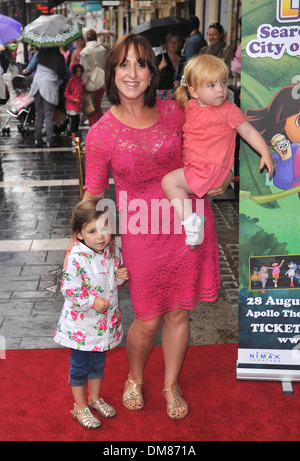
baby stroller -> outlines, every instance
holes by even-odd
[[[10,135],[10,128],[7,126],[9,122],[10,117],[12,117],[18,120],[18,130],[23,137],[29,134],[29,125],[33,122],[35,117],[34,98],[29,95],[30,86],[33,78],[19,75],[12,78],[12,85],[16,95],[12,100],[7,110],[9,117],[6,122],[2,130],[2,136]]]

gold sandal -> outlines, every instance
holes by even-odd
[[[167,413],[170,418],[178,420],[182,419],[187,416],[187,415],[189,411],[188,405],[185,400],[179,400],[178,396],[182,397],[181,389],[178,387],[174,389],[175,390],[171,389],[164,388],[162,392],[163,392],[163,396],[165,392],[172,392],[174,395],[174,399],[169,401],[167,401]],[[182,415],[176,416],[171,416],[169,413],[170,410],[178,407],[184,407],[185,409]]]
[[[142,393],[139,392],[138,393],[136,389],[137,385],[141,385],[145,384],[143,382],[139,383],[135,383],[135,382],[128,378],[124,386],[124,391],[122,399],[122,402],[125,407],[130,410],[141,410],[144,406],[144,401]],[[125,404],[128,400],[139,400],[142,402],[142,406],[138,408],[131,408]],[[125,392],[125,388],[128,383],[134,384],[130,392]]]
[[[76,410],[76,404],[74,404],[74,410],[70,411],[76,421],[82,426],[87,429],[95,429],[101,426],[101,422],[94,416],[93,416],[88,407],[86,407],[82,410]],[[83,415],[82,417],[78,417],[78,415]]]
[[[101,397],[97,401],[91,402],[90,397],[88,400],[89,407],[94,410],[98,412],[102,417],[107,418],[111,418],[115,416],[116,412],[114,408],[110,405],[105,402]]]

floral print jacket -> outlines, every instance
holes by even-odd
[[[122,254],[117,247],[113,257],[109,257],[109,246],[104,250],[102,254],[98,254],[79,241],[76,241],[68,258],[67,269],[63,276],[61,291],[66,298],[54,336],[54,341],[64,346],[85,351],[105,351],[116,347],[121,341],[123,337],[123,330],[121,320],[121,313],[118,303],[118,285],[123,284],[116,278],[116,271],[122,264]],[[104,297],[110,300],[110,306],[105,314],[98,313],[93,308],[95,297]]]

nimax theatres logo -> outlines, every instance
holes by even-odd
[[[281,355],[270,352],[266,352],[259,351],[255,352],[251,352],[249,355],[250,362],[261,363],[280,363],[280,356]]]

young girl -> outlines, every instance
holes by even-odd
[[[165,194],[181,218],[186,234],[186,243],[190,249],[195,249],[202,241],[205,221],[203,216],[192,212],[191,203],[188,199],[188,194],[194,194],[201,198],[210,190],[219,188],[229,173],[234,161],[235,141],[237,132],[261,155],[260,170],[266,165],[270,178],[274,171],[274,164],[266,143],[256,129],[248,122],[240,109],[234,104],[227,100],[227,87],[228,69],[226,65],[221,59],[211,55],[199,55],[189,60],[185,67],[184,74],[184,81],[176,92],[176,98],[180,107],[185,109],[185,119],[183,139],[183,155],[184,167],[168,173],[162,180],[162,187]]]
[[[74,209],[71,221],[72,234],[75,242],[68,258],[67,269],[63,276],[62,291],[65,298],[64,304],[54,337],[54,341],[60,344],[71,348],[71,363],[69,381],[75,402],[72,413],[74,418],[85,428],[92,429],[99,427],[101,423],[91,412],[88,406],[96,411],[103,417],[110,418],[116,414],[114,408],[99,398],[102,378],[104,371],[105,351],[114,348],[121,342],[123,335],[121,320],[121,314],[118,304],[117,286],[129,279],[127,268],[120,268],[122,264],[122,256],[115,244],[115,236],[110,234],[105,212],[97,210],[97,200],[87,200],[79,203]],[[88,385],[89,397],[87,405],[85,393],[86,382]]]
[[[75,64],[72,68],[72,78],[68,82],[66,86],[64,94],[65,98],[65,105],[66,111],[70,118],[70,129],[72,136],[73,141],[78,135],[79,125],[80,119],[80,115],[83,108],[83,91],[82,76],[84,69],[81,64]]]

